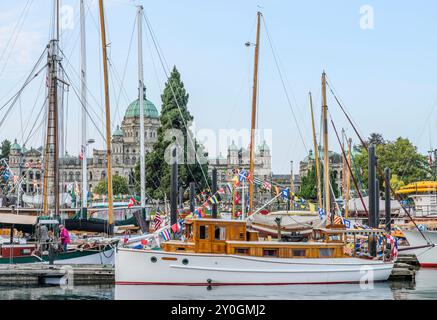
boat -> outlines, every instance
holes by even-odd
[[[144,249],[117,248],[115,256],[115,285],[181,285],[204,286],[248,285],[332,284],[345,283],[359,283],[366,280],[373,281],[386,281],[392,272],[394,261],[352,257],[344,253],[347,230],[341,229],[315,229],[309,242],[295,242],[265,241],[260,239],[257,231],[248,229],[245,221],[212,219],[195,219],[185,221],[185,232],[186,240],[171,240],[162,244],[162,250]]]
[[[428,268],[437,268],[437,231],[421,231],[422,235],[418,230],[402,230],[407,240],[411,247],[406,247],[400,248],[400,251],[405,252],[409,254],[415,254],[419,262],[421,267]]]
[[[26,226],[34,230],[33,235],[38,226],[45,225],[52,230],[60,223],[56,220],[41,220],[36,216],[27,216],[12,214],[0,214],[0,226],[10,228],[9,239],[2,239],[0,246],[0,264],[35,264],[40,263],[47,264],[51,263],[56,264],[83,264],[88,265],[93,264],[114,265],[114,250],[120,240],[115,238],[101,239],[89,239],[79,240],[69,245],[67,251],[63,252],[56,250],[56,241],[42,243],[38,237],[33,237],[33,239],[19,238],[14,237],[14,229],[18,226]],[[49,250],[52,245],[53,251]]]

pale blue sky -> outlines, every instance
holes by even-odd
[[[177,66],[190,95],[189,110],[194,115],[197,129],[239,129],[250,127],[251,92],[253,49],[243,46],[247,40],[254,42],[257,5],[261,6],[277,54],[282,64],[281,70],[288,80],[287,87],[307,148],[311,148],[312,140],[307,94],[311,89],[318,119],[320,112],[320,75],[324,69],[364,135],[377,131],[390,140],[400,136],[408,137],[424,152],[429,150],[431,141],[437,148],[436,104],[437,94],[437,49],[435,33],[437,26],[437,3],[430,1],[419,2],[339,0],[324,1],[246,0],[231,1],[171,0],[149,1],[107,0],[106,7],[108,33],[111,44],[112,77],[122,77],[136,12],[135,4],[142,3],[149,18],[168,64]],[[266,36],[266,30],[262,28],[261,43],[258,127],[272,130],[273,169],[276,174],[289,172],[289,160],[295,160],[295,166],[306,154],[287,102]],[[27,74],[48,41],[51,15],[51,0],[34,0],[11,52],[6,51],[0,62],[0,105],[14,92],[14,85]],[[87,14],[89,88],[95,99],[89,97],[95,111],[100,109],[101,95],[100,50],[97,29],[98,19],[96,1],[89,0],[91,11]],[[114,126],[119,123],[128,102],[134,100],[137,94],[136,38],[134,34],[124,85],[125,91],[118,100],[120,86],[110,82],[112,115]],[[32,115],[31,110],[41,82],[37,80],[22,97],[21,110],[18,105],[0,130],[0,139],[17,137],[21,141],[21,124],[35,117],[40,105]],[[148,97],[160,109],[160,95],[166,79],[150,41],[144,31],[144,68]],[[72,68],[64,61],[77,88],[78,84],[76,73],[79,68],[79,45],[78,0],[64,0],[63,4],[73,7],[75,19],[73,28],[64,30],[61,45],[69,58]],[[0,56],[3,51],[27,0],[10,1],[0,0]],[[74,154],[79,153],[79,104],[72,90],[69,95],[68,112],[67,149]],[[364,5],[371,5],[374,10],[374,30],[360,29],[360,8]],[[328,94],[330,110],[339,128],[345,127],[348,134],[352,132],[331,96]],[[29,144],[41,145],[43,132],[39,130]],[[89,135],[97,139],[97,146],[104,144],[93,128]],[[335,135],[331,134],[331,149],[339,150]],[[97,124],[102,128],[102,122],[96,117]]]

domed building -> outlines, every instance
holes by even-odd
[[[113,174],[117,174],[128,179],[130,187],[134,187],[133,175],[135,166],[139,160],[140,150],[140,108],[139,99],[137,99],[129,104],[124,115],[121,126],[117,126],[112,135],[112,166]],[[25,146],[21,147],[15,140],[11,147],[9,163],[10,169],[17,175],[21,175],[26,171],[27,178],[23,186],[23,190],[27,193],[34,193],[41,188],[43,176],[41,168],[41,163],[43,155],[42,148],[26,150]],[[61,189],[65,192],[72,183],[81,189],[82,175],[82,162],[79,156],[74,156],[70,155],[66,152],[64,156],[60,157],[59,164]],[[153,103],[146,98],[146,91],[144,87],[144,101],[143,105],[144,115],[144,121],[145,151],[149,153],[157,139],[157,131],[160,125],[159,112]],[[88,190],[92,191],[97,184],[107,176],[106,159],[106,150],[93,149],[92,154],[92,158],[87,158],[88,178]],[[32,170],[28,169],[32,166]]]

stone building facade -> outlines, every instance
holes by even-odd
[[[138,98],[128,106],[121,124],[113,133],[111,146],[112,148],[112,174],[117,174],[128,179],[130,187],[133,187],[134,179],[133,180],[134,168],[139,159],[140,151],[140,123],[139,119],[140,113]],[[25,176],[25,182],[22,186],[24,191],[31,194],[40,193],[42,189],[43,171],[42,163],[44,154],[43,148],[33,149],[26,149],[25,146],[21,147],[16,140],[11,147],[9,162],[9,166],[15,175]],[[82,186],[82,160],[77,156],[71,156],[66,152],[64,156],[60,157],[59,162],[61,189],[65,192],[70,184],[78,185],[81,190]],[[143,106],[144,110],[145,148],[146,152],[150,151],[157,140],[157,131],[160,125],[159,114],[154,104],[147,99],[144,90],[144,102]],[[103,179],[107,176],[106,150],[93,149],[91,158],[87,158],[88,180],[88,190],[92,191],[95,186]]]
[[[209,174],[211,177],[211,172],[214,167],[217,169],[217,176],[218,187],[225,187],[227,183],[230,183],[235,175],[233,172],[234,169],[244,169],[249,171],[250,161],[250,153],[248,147],[247,149],[240,147],[239,149],[233,140],[231,144],[228,148],[227,157],[223,157],[221,154],[216,158],[209,160]],[[262,180],[271,181],[272,177],[272,166],[270,148],[264,141],[255,151],[254,160],[254,176]]]

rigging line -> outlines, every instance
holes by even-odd
[[[125,61],[124,68],[121,80],[121,84],[123,84],[125,80],[126,73],[132,46],[135,29],[137,20],[137,16],[136,14],[132,30],[128,48],[128,53]],[[125,88],[122,86],[121,85],[120,90],[118,96],[116,99],[117,107],[119,104],[122,92],[122,90]]]
[[[1,71],[0,72],[0,77],[2,76],[11,56],[12,53],[15,47],[16,43],[18,39],[18,36],[21,31],[23,27],[31,6],[33,2],[33,0],[28,0],[24,9],[23,10],[22,14],[17,22],[17,24],[14,29],[14,31],[9,39],[10,41],[14,36],[15,31],[17,31],[15,35],[14,41],[6,59],[6,61]],[[0,62],[2,61],[4,54],[9,46],[10,43],[9,40],[0,58]],[[19,30],[15,29],[18,27],[19,28]],[[20,23],[19,27],[18,26]]]
[[[178,100],[168,73],[165,67],[165,57],[162,56],[159,52],[158,48],[159,48],[156,43],[157,41],[151,32],[152,37],[151,37],[158,54],[163,70],[166,75],[170,89],[174,98],[176,104],[184,126],[187,132],[187,137],[189,137],[189,139],[188,139],[191,143],[194,151],[196,151],[196,149],[193,139],[189,133],[189,129],[187,125],[186,121],[182,114],[181,108],[179,104]],[[197,152],[195,152],[195,161],[197,160],[198,163],[204,179],[209,190],[211,191],[211,189],[206,175],[203,168],[202,164],[198,161],[198,157]],[[144,12],[143,11],[143,16],[144,18],[149,31],[151,30],[151,26],[149,24]],[[187,166],[190,170],[191,172],[190,166]],[[195,178],[193,174],[192,176],[194,178]]]
[[[30,123],[30,121],[34,112],[36,106],[41,94],[43,90],[42,91],[44,80],[44,78],[41,78],[41,82],[38,91],[37,96],[33,105],[32,108],[30,115],[26,123],[24,130],[24,132],[27,132],[27,129]]]
[[[274,50],[268,30],[268,29],[265,21],[263,17],[264,28],[265,27],[268,40],[274,59],[277,70],[279,74],[283,89],[286,96],[286,98],[297,128],[302,142],[307,153],[308,153],[308,149],[305,142],[295,113],[287,90],[281,70],[279,66],[278,60]]]
[[[368,217],[369,213],[368,210],[365,204],[360,190],[356,179],[354,175],[349,162],[347,158],[346,151],[345,153],[344,147],[341,143],[341,140],[336,127],[333,120],[331,113],[328,111],[332,126],[335,132],[338,142],[340,145],[344,159],[351,174],[351,176],[356,188],[359,195],[360,200],[362,204],[366,214]]]
[[[73,82],[71,80],[67,73],[64,74],[71,85],[76,96],[79,100],[82,108],[84,109],[92,123],[93,123],[96,129],[100,135],[103,139],[103,140],[106,144],[106,139],[102,132],[101,132],[99,128],[96,124],[93,118],[88,111],[88,108],[85,108],[83,102],[80,97],[79,93],[77,92]],[[62,65],[61,66],[62,70],[65,72]]]
[[[101,113],[103,114],[104,112],[103,108],[101,106],[87,85],[86,84],[85,88],[87,92],[92,99],[99,108]],[[67,62],[76,77],[80,79],[80,77],[78,73],[76,71],[71,64],[69,60],[64,54],[61,49],[61,52],[63,56]],[[95,113],[95,116],[99,119],[97,120],[102,120],[102,118],[92,107],[91,109],[91,104],[87,106]],[[70,81],[72,84],[72,80],[70,77]],[[65,74],[67,74],[66,71]]]
[[[5,114],[0,122],[0,128],[2,127],[4,122],[20,96],[22,91],[26,88],[29,83],[38,76],[40,72],[46,68],[47,64],[45,64],[37,73],[36,72],[32,78],[30,74],[27,82],[26,80],[26,82],[20,90],[15,97],[13,101],[7,110]],[[3,106],[0,110],[0,112],[2,108],[3,108]]]
[[[387,185],[390,185],[390,190],[394,197],[399,203],[405,213],[413,223],[416,228],[420,233],[424,240],[429,244],[432,243],[426,237],[422,231],[418,226],[410,214],[401,201],[400,197],[395,191],[381,168],[376,163],[376,167],[379,175]],[[346,116],[347,117],[349,122],[352,126],[354,130],[362,144],[362,145],[368,152],[368,146],[367,144],[359,134],[351,120],[338,100],[339,99],[335,99],[340,106],[343,112]],[[332,91],[331,86],[330,88],[332,93],[334,94]]]
[[[25,145],[28,142],[32,135],[36,124],[37,123],[39,118],[42,113],[43,109],[44,110],[48,100],[48,95],[45,99],[39,112],[32,127],[29,132],[25,141],[24,142]],[[43,120],[45,120],[44,118],[43,116]]]
[[[0,111],[4,109],[12,100],[16,99],[17,96],[21,94],[21,93],[24,89],[30,82],[34,77],[38,76],[38,74],[41,70],[36,73],[32,79],[31,77],[40,63],[41,63],[43,57],[45,56],[47,48],[45,48],[43,52],[33,67],[31,71],[26,78],[26,79],[20,89],[0,107]],[[47,66],[47,64],[45,64],[43,68]]]

